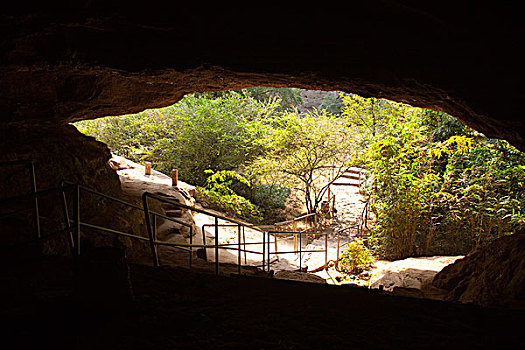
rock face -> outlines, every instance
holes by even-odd
[[[199,2],[156,1],[148,6],[121,1],[80,1],[50,0],[45,2],[12,1],[2,5],[0,52],[0,160],[12,160],[31,155],[38,159],[37,176],[39,189],[54,185],[63,177],[111,194],[119,191],[118,179],[108,166],[109,152],[104,146],[63,125],[73,121],[130,113],[171,105],[190,92],[238,89],[253,86],[295,87],[313,90],[339,91],[389,99],[449,113],[490,137],[504,138],[525,152],[525,121],[522,116],[523,82],[522,17],[511,3],[499,2],[489,5],[468,1],[354,1],[349,12],[327,3],[321,16],[318,7],[260,6],[256,8],[227,6],[221,2],[204,6]],[[450,283],[451,298],[463,301],[495,302],[498,296],[520,297],[519,271],[523,271],[523,248],[513,248],[509,245],[501,252],[488,250],[465,259],[459,284]],[[107,222],[131,232],[143,232],[131,210],[108,206],[107,200],[89,200],[83,215],[94,223]],[[26,189],[27,181],[11,172],[0,179],[0,198],[8,197]],[[3,237],[9,239],[31,233],[31,227],[3,227]],[[482,260],[497,261],[505,266],[501,276]],[[50,219],[60,219],[59,208],[42,213]],[[47,244],[49,250],[55,252],[63,250],[59,245]],[[91,244],[102,244],[111,238],[106,235]],[[118,241],[127,246],[134,242]]]
[[[122,196],[121,186],[118,175],[108,164],[111,155],[106,145],[80,133],[74,127],[65,125],[58,127],[11,127],[6,130],[0,149],[0,162],[30,159],[34,160],[37,191],[57,188],[62,179],[85,186],[117,198]],[[92,224],[108,227],[130,233],[144,235],[146,231],[143,221],[143,213],[117,204],[109,200],[81,191],[81,221]],[[1,246],[9,247],[13,244],[20,244],[35,237],[33,212],[25,211],[2,220],[2,234],[0,238]],[[61,194],[57,192],[38,199],[41,232],[43,236],[65,227],[65,221]],[[81,248],[118,244],[129,249],[129,257],[133,259],[141,259],[149,254],[146,245],[123,238],[117,238],[107,234],[102,234],[98,231],[82,228]],[[22,166],[3,167],[0,176],[0,199],[23,195],[30,192],[28,170]],[[67,235],[64,233],[44,240],[38,249],[46,253],[65,255],[70,254]],[[23,202],[14,201],[1,209],[1,213],[31,207],[27,201]],[[73,193],[67,190],[66,195],[68,200],[69,214],[72,215],[73,205]]]
[[[118,195],[120,191],[120,184],[118,176],[107,164],[111,155],[106,145],[80,133],[72,126],[65,125],[57,127],[13,127],[2,129],[2,142],[0,146],[0,162],[30,159],[34,159],[37,190],[41,190],[56,187],[62,179],[88,186],[110,195]],[[29,192],[29,175],[24,167],[4,167],[1,172],[0,193],[0,198],[10,197],[24,194]]]
[[[441,1],[437,4],[411,1],[355,1],[349,11],[333,6],[324,6],[322,17],[316,6],[261,6],[256,9],[227,6],[221,3],[203,6],[199,3],[158,1],[148,6],[120,1],[84,1],[72,4],[63,0],[51,0],[42,5],[38,2],[12,2],[2,7],[2,40],[0,44],[0,103],[2,123],[47,123],[58,124],[84,119],[138,112],[147,108],[167,106],[180,100],[185,94],[197,91],[214,91],[256,86],[295,87],[313,90],[341,91],[385,98],[447,112],[489,136],[504,138],[525,151],[524,122],[521,115],[523,59],[521,18],[513,5],[500,2],[488,6],[468,1]]]
[[[486,306],[507,306],[525,309],[525,229],[512,235],[500,237],[492,243],[484,248],[476,251],[446,267],[434,277],[432,283],[435,287],[448,290],[447,300],[478,304]]]
[[[432,281],[435,275],[445,267],[463,256],[435,256],[433,257],[427,257],[409,258],[392,262],[381,260],[376,262],[372,274],[370,281],[370,288],[379,288],[382,284],[384,291],[392,291],[395,287],[413,288],[420,290],[425,289]]]

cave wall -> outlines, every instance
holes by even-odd
[[[37,185],[39,189],[56,186],[58,179],[65,178],[114,195],[120,195],[118,176],[108,167],[109,151],[105,146],[83,135],[67,124],[74,121],[130,113],[171,105],[190,92],[235,89],[253,86],[270,86],[339,91],[383,98],[449,113],[487,136],[505,139],[525,152],[525,122],[521,110],[524,54],[521,48],[523,42],[521,13],[512,2],[497,2],[487,5],[472,1],[361,0],[342,3],[326,2],[290,4],[265,2],[245,4],[162,1],[152,0],[136,5],[129,1],[93,0],[72,2],[64,0],[36,1],[6,0],[0,10],[0,161],[33,158],[37,161]],[[138,234],[145,233],[141,215],[96,199],[88,199],[83,214],[86,221]],[[467,290],[477,302],[487,295],[523,297],[522,278],[507,280],[521,283],[516,290],[514,282],[502,285],[490,280],[497,272],[483,276],[489,285],[478,293],[465,287],[471,276],[467,276],[460,290]],[[124,245],[137,261],[149,261],[147,247],[126,239],[118,240],[84,231],[86,245]],[[27,187],[27,178],[18,171],[0,173],[0,199],[18,194]],[[0,247],[10,249],[4,243],[30,236],[33,228],[22,227],[16,222],[1,226]],[[44,250],[50,253],[67,254],[67,246],[64,240],[44,241]],[[56,201],[41,213],[60,225],[60,204]],[[457,269],[461,272],[479,271],[474,263],[472,270],[462,261]],[[522,254],[511,260],[522,268]],[[510,272],[514,267],[507,264],[502,267]],[[449,286],[454,297],[457,287]],[[452,279],[457,271],[451,268]],[[445,272],[441,277],[450,281]]]
[[[30,127],[12,125],[4,130],[0,147],[0,162],[27,160],[34,160],[36,190],[41,191],[58,187],[61,180],[77,183],[114,197],[131,200],[123,196],[118,174],[108,164],[111,154],[107,146],[91,137],[84,135],[71,125],[53,126],[42,125]],[[28,210],[4,218],[0,217],[0,256],[8,255],[12,252],[26,251],[29,256],[38,253],[71,256],[67,233],[49,237],[31,245],[27,245],[36,235],[33,210]],[[80,217],[82,222],[101,226],[145,237],[147,232],[141,212],[81,190],[80,199]],[[150,263],[151,259],[148,244],[122,237],[116,237],[83,227],[81,238],[81,250],[85,251],[98,246],[115,245],[125,248],[129,258],[135,261]],[[46,236],[58,230],[64,229],[66,221],[63,210],[61,192],[54,192],[47,195],[38,196],[38,201],[41,235]],[[0,201],[30,193],[31,188],[27,166],[17,166],[0,167]],[[27,200],[13,200],[6,206],[0,206],[0,214],[32,208],[32,202]],[[72,219],[74,193],[68,189],[66,195],[69,214]]]
[[[210,4],[152,1],[137,5],[121,1],[90,1],[74,2],[53,0],[48,2],[28,1],[9,1],[2,8],[2,40],[0,46],[0,92],[1,124],[34,125],[39,124],[58,125],[77,120],[137,112],[148,108],[168,106],[179,100],[187,93],[267,85],[343,91],[385,98],[447,112],[488,136],[506,139],[520,149],[525,151],[524,122],[519,110],[523,95],[521,86],[523,54],[520,50],[522,35],[522,24],[512,3],[502,2],[485,5],[468,1],[444,1],[433,3],[410,1],[359,1],[342,4],[330,3],[275,5],[268,3],[251,6],[217,3]]]

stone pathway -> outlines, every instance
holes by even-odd
[[[276,278],[290,279],[321,283],[338,284],[355,284],[373,288],[381,286],[387,291],[392,291],[395,287],[413,289],[425,288],[436,273],[460,257],[439,257],[411,258],[393,262],[385,261],[378,261],[365,280],[356,279],[348,282],[348,277],[337,271],[332,265],[326,270],[321,269],[325,264],[325,259],[329,261],[337,261],[337,234],[338,230],[355,224],[362,212],[367,198],[361,194],[358,186],[334,185],[331,189],[335,196],[336,220],[329,229],[328,241],[322,236],[303,244],[303,250],[324,250],[326,242],[328,247],[327,255],[323,252],[303,253],[300,260],[298,254],[284,254],[277,256],[271,255],[271,266]],[[186,204],[200,206],[191,198],[186,198],[178,191],[172,187],[170,177],[154,170],[150,176],[144,176],[144,167],[121,157],[114,156],[113,161],[122,167],[118,170],[123,190],[129,197],[140,197],[144,191],[165,193],[178,198]],[[246,249],[253,252],[241,253],[241,261],[244,266],[243,271],[257,274],[262,264],[262,232],[245,227],[244,234]],[[215,244],[215,227],[206,226],[214,223],[214,217],[199,213],[178,213],[176,217],[194,225],[193,244]],[[222,272],[235,273],[238,260],[237,244],[238,240],[238,227],[219,227],[219,244],[235,244],[232,250],[220,249],[219,256]],[[189,243],[189,232],[176,223],[160,220],[158,228],[159,239],[181,243]],[[159,247],[159,255],[162,264],[181,267],[188,267],[189,253],[173,247]],[[193,252],[192,259],[193,268],[202,270],[213,269],[215,258],[215,248],[206,248],[206,262],[197,253],[197,249]],[[294,250],[293,237],[280,237],[277,241],[277,251],[282,252]],[[356,229],[342,231],[339,236],[340,255],[345,244],[354,239],[357,233]],[[187,193],[194,193],[194,187],[179,181],[179,186]],[[309,274],[298,272],[300,266],[310,272],[320,270]],[[162,206],[156,210],[175,211]],[[275,244],[272,238],[271,248],[274,252]],[[221,220],[219,224],[233,224]]]

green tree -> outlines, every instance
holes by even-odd
[[[197,187],[197,196],[207,201],[218,209],[223,210],[232,215],[252,221],[259,222],[262,218],[262,214],[259,208],[249,200],[235,192],[232,188],[235,182],[241,183],[247,186],[251,186],[250,182],[243,176],[233,171],[224,170],[215,172],[210,169],[205,172],[208,176],[205,187]]]
[[[289,88],[257,87],[252,87],[241,90],[245,96],[254,98],[262,102],[269,102],[276,99],[280,100],[280,106],[279,111],[286,111],[290,112],[295,110],[298,106],[304,104],[300,94],[302,89],[293,88]]]
[[[271,119],[272,130],[267,139],[267,153],[252,163],[251,170],[267,183],[278,182],[291,188],[295,188],[303,192],[306,209],[309,213],[317,211],[331,183],[338,179],[351,164],[354,148],[353,141],[354,133],[352,129],[348,128],[344,120],[328,114],[324,111],[303,115],[292,112]]]
[[[203,171],[210,169],[214,171],[240,169],[264,152],[265,146],[264,140],[268,127],[264,120],[276,113],[279,106],[279,100],[264,102],[234,92],[230,92],[215,99],[194,95],[188,95],[178,103],[166,108],[149,110],[133,115],[104,118],[76,123],[79,130],[95,137],[109,146],[112,152],[129,158],[135,161],[151,161],[156,169],[167,172],[172,168],[178,168],[181,180],[197,185],[204,185],[207,177]]]
[[[373,232],[380,243],[378,251],[386,257],[394,259],[417,255],[440,254],[465,254],[477,246],[482,245],[501,235],[511,233],[525,223],[523,214],[524,206],[523,168],[525,161],[523,155],[505,142],[489,139],[465,126],[446,114],[384,100],[372,100],[359,97],[345,98],[344,117],[363,132],[362,143],[364,147],[362,161],[370,171],[369,190],[372,194],[372,208],[378,218]]]

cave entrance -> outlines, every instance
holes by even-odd
[[[390,101],[334,91],[314,91],[298,89],[278,89],[257,87],[243,90],[191,94],[173,106],[124,116],[103,118],[75,123],[78,129],[108,144],[114,155],[113,164],[127,187],[155,178],[164,185],[174,182],[202,206],[245,221],[274,235],[265,237],[253,232],[252,247],[230,255],[226,252],[221,256],[232,264],[243,259],[270,270],[304,271],[335,284],[356,284],[393,289],[395,277],[376,278],[370,266],[379,265],[384,275],[411,270],[413,274],[403,286],[421,287],[413,283],[423,276],[428,280],[445,265],[502,235],[509,234],[524,224],[522,190],[519,179],[523,174],[524,156],[506,142],[487,138],[449,115]],[[221,227],[221,244],[238,244],[242,233],[236,223],[224,221]],[[217,233],[213,221],[196,225],[202,228],[201,244],[214,241]],[[410,265],[398,264],[394,273],[383,261],[413,258]],[[183,236],[174,239],[186,240],[195,235],[182,226],[170,231],[163,232],[175,232]],[[216,249],[204,248],[200,253],[208,258],[218,256]],[[145,164],[153,166],[153,175],[146,175]],[[166,211],[181,216],[179,209],[165,207]]]

